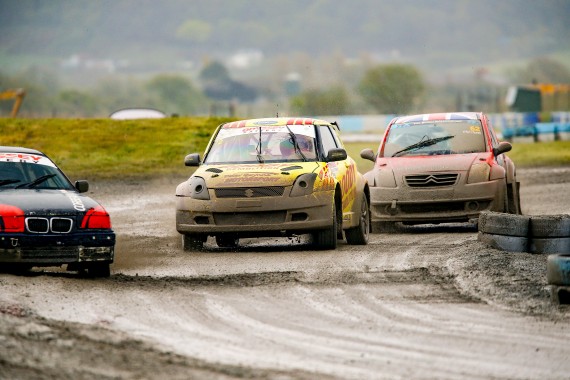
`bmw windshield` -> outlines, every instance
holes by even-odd
[[[8,189],[54,189],[75,190],[69,181],[58,169],[52,161],[43,156],[36,156],[28,154],[12,153],[0,153],[0,191]]]
[[[440,120],[436,121],[414,122],[391,125],[383,151],[383,157],[389,157],[428,155],[460,154],[482,152],[486,151],[485,139],[482,126],[479,120]]]
[[[204,159],[204,163],[209,164],[252,163],[306,161],[316,161],[317,157],[315,133],[314,125],[290,125],[288,126],[221,127]]]

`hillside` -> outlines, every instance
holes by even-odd
[[[0,16],[0,60],[3,70],[14,70],[36,65],[61,66],[63,61],[73,65],[73,59],[88,57],[100,65],[112,65],[112,69],[135,73],[143,71],[162,71],[197,65],[209,58],[226,59],[240,51],[253,52],[265,58],[286,56],[299,51],[312,58],[334,55],[349,57],[361,57],[381,61],[392,60],[409,61],[425,69],[438,71],[464,66],[474,67],[507,60],[523,60],[540,56],[570,51],[570,25],[567,21],[570,14],[570,2],[566,0],[533,1],[529,0],[478,1],[458,0],[406,0],[395,2],[387,0],[361,0],[354,2],[335,0],[264,0],[241,1],[217,0],[201,1],[167,0],[159,2],[145,0],[91,1],[87,2],[19,0],[2,2]]]

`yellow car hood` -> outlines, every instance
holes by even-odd
[[[322,165],[316,162],[296,162],[292,163],[249,164],[213,165],[202,165],[193,175],[204,178],[209,188],[255,187],[272,186],[290,186],[299,175],[316,171]]]

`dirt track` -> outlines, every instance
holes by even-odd
[[[476,240],[476,229],[467,225],[406,227],[397,234],[375,234],[367,247],[342,245],[335,251],[313,251],[302,240],[274,239],[244,241],[237,252],[221,250],[211,243],[202,253],[183,253],[174,226],[173,192],[179,178],[148,182],[92,184],[92,196],[102,202],[111,214],[118,237],[117,256],[111,279],[83,279],[55,268],[37,270],[29,276],[0,275],[0,378],[107,378],[111,379],[170,378],[498,378],[565,379],[570,371],[569,323],[570,307],[551,304],[545,278],[545,255],[509,254],[484,247]],[[549,214],[570,213],[570,167],[519,171],[524,214]]]

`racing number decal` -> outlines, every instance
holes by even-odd
[[[334,188],[335,182],[329,171],[329,164],[326,164],[326,165],[322,167],[318,175],[319,179],[321,180],[321,184],[322,190],[326,191],[335,189]]]
[[[345,172],[340,182],[342,192],[343,196],[342,202],[343,206],[343,211],[348,212],[352,207],[354,201],[356,188],[355,178],[356,180],[356,166],[353,160],[347,167]]]
[[[323,190],[333,190],[335,186],[335,178],[339,181],[342,194],[342,204],[343,212],[349,212],[354,202],[356,187],[356,167],[355,162],[351,160],[347,166],[342,163],[333,162],[329,163],[322,168],[318,175],[321,180],[321,185]]]

